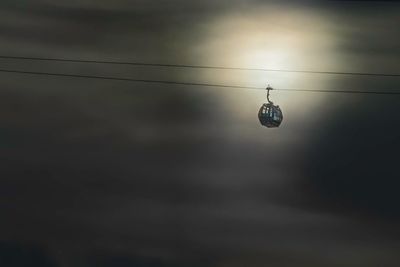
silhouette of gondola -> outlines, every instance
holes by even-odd
[[[266,127],[271,128],[279,127],[283,119],[283,115],[281,110],[279,106],[273,104],[273,102],[269,100],[270,92],[270,91],[274,89],[268,85],[267,89],[266,87],[267,93],[267,100],[268,102],[263,104],[260,108],[259,112],[258,113],[258,117],[261,124]]]

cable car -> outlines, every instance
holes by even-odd
[[[267,97],[268,103],[264,103],[260,108],[258,115],[259,120],[262,125],[266,127],[271,128],[279,127],[283,119],[283,115],[281,110],[279,106],[273,104],[273,103],[269,98],[270,90],[273,90],[273,88],[269,86],[265,89],[267,89]]]

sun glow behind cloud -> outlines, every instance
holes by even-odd
[[[324,16],[316,15],[301,9],[286,9],[262,6],[262,7],[244,12],[234,12],[223,15],[202,26],[203,38],[199,38],[200,42],[191,49],[191,54],[195,56],[197,64],[237,67],[294,70],[338,70],[343,69],[343,60],[337,48],[337,41],[334,34],[335,26]],[[199,77],[204,81],[209,81],[215,83],[262,87],[268,84],[276,88],[285,89],[290,88],[313,89],[334,89],[334,77],[328,76],[293,73],[251,71],[213,71],[203,71]],[[221,94],[222,102],[233,109],[235,114],[248,121],[254,117],[255,109],[265,98],[265,92],[249,90],[224,90],[215,94]],[[297,113],[299,106],[307,106],[309,111],[313,112],[323,104],[327,96],[322,94],[275,92],[273,94],[274,100],[282,106],[285,113],[291,114],[284,119],[306,115]]]

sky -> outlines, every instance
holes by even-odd
[[[283,91],[284,89],[390,91],[399,91],[399,77],[380,77],[205,69],[167,68],[0,59],[0,69],[97,75],[173,81],[265,87],[269,84],[280,90],[272,91],[271,99],[283,109],[284,119],[280,128],[270,129],[260,126],[257,116],[258,109],[266,100],[266,92],[261,90],[156,84],[0,73],[0,266],[150,267],[331,266],[399,266],[400,210],[398,156],[400,145],[400,96],[363,95]],[[351,72],[399,73],[400,65],[399,4],[392,1],[267,1],[256,0],[212,1],[155,0],[77,1],[22,0],[0,2],[0,55],[62,58],[255,68]]]

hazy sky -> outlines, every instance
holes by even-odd
[[[216,267],[257,266],[399,266],[400,233],[398,227],[400,211],[398,156],[400,145],[400,97],[391,96],[309,93],[274,91],[271,97],[284,111],[284,121],[279,129],[268,129],[259,125],[257,113],[266,96],[265,91],[149,84],[0,73],[0,211],[0,266],[141,266],[211,266]],[[394,2],[332,1],[185,1],[181,0],[159,1],[24,1],[1,1],[0,8],[0,55],[114,60],[241,67],[361,72],[400,73],[400,5]],[[7,60],[1,58],[0,69],[11,69],[125,77],[187,82],[212,83],[262,87],[268,84],[281,89],[290,88],[332,90],[399,90],[400,78],[326,75],[246,71],[182,69]]]

